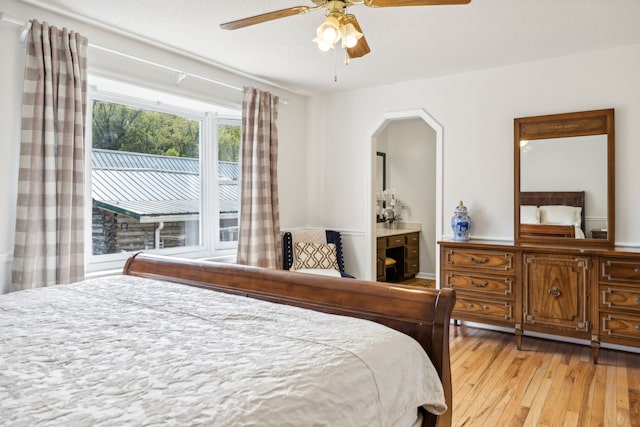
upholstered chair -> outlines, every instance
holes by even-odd
[[[283,269],[313,274],[337,276],[352,278],[355,277],[345,272],[341,235],[338,231],[317,229],[303,229],[299,230],[286,231],[282,233],[283,251]]]

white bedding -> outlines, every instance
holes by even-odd
[[[416,422],[416,408],[421,405],[438,414],[446,409],[442,388],[431,362],[415,340],[386,327],[359,319],[331,315],[190,287],[126,276],[117,276],[90,280],[77,284],[17,292],[0,297],[0,417],[3,426],[194,425],[231,426],[396,426]]]

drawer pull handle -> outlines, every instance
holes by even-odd
[[[640,331],[640,325],[636,325],[635,328],[636,330]]]
[[[560,296],[561,295],[561,291],[557,288],[555,287],[551,287],[553,288],[548,289],[548,295],[549,295],[554,298],[556,298]]]
[[[635,303],[636,302],[640,303],[640,297],[636,297],[635,299]]]
[[[634,271],[634,273],[640,273],[640,268],[635,268]]]
[[[479,259],[476,258],[472,256],[469,256],[469,261],[470,261],[476,264],[483,264],[488,262],[489,260],[487,257]]]
[[[488,286],[488,281],[481,282],[474,282],[473,279],[470,279],[469,281],[472,286],[479,287],[484,287]]]
[[[487,305],[483,305],[483,309],[486,310],[490,309],[489,308]]]
[[[473,308],[474,306],[474,304],[470,303],[468,304],[468,308]]]

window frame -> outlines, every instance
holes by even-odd
[[[135,251],[190,258],[234,260],[237,252],[237,241],[225,242],[220,241],[219,232],[220,225],[218,179],[218,159],[217,128],[219,124],[234,124],[241,126],[240,109],[237,116],[208,111],[201,111],[171,104],[170,102],[152,100],[112,91],[102,90],[95,85],[89,84],[87,94],[85,153],[85,266],[86,273],[98,273],[122,268],[127,259],[136,252],[122,252],[110,254],[94,255],[92,237],[92,154],[93,144],[92,137],[93,117],[92,113],[94,101],[102,101],[179,116],[191,120],[199,121],[199,140],[200,184],[201,197],[200,202],[200,245]],[[123,86],[131,84],[122,82]],[[143,86],[134,85],[146,90]]]
[[[214,131],[213,139],[214,143],[213,154],[213,172],[212,176],[216,177],[215,194],[213,211],[216,215],[216,229],[213,234],[214,242],[214,246],[216,250],[225,250],[234,249],[234,255],[237,248],[237,241],[220,241],[220,221],[219,184],[218,180],[219,174],[218,168],[219,162],[218,137],[218,127],[221,125],[234,125],[241,126],[241,118],[237,118],[226,115],[218,114],[214,114],[214,122],[211,127]],[[239,167],[238,180],[238,192],[239,196],[237,213],[238,217],[238,227],[240,223],[240,199],[242,158],[241,160],[242,146],[241,148],[242,141],[240,141],[238,167]]]

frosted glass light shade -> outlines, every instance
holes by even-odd
[[[340,40],[341,35],[340,30],[340,25],[337,19],[329,15],[318,29],[319,34],[325,42],[332,44]]]
[[[350,48],[355,47],[359,39],[364,35],[355,28],[351,22],[342,27],[342,33],[343,47]]]
[[[325,41],[320,37],[313,38],[313,42],[317,43],[318,47],[321,51],[325,52],[329,50],[334,47],[334,45]]]

